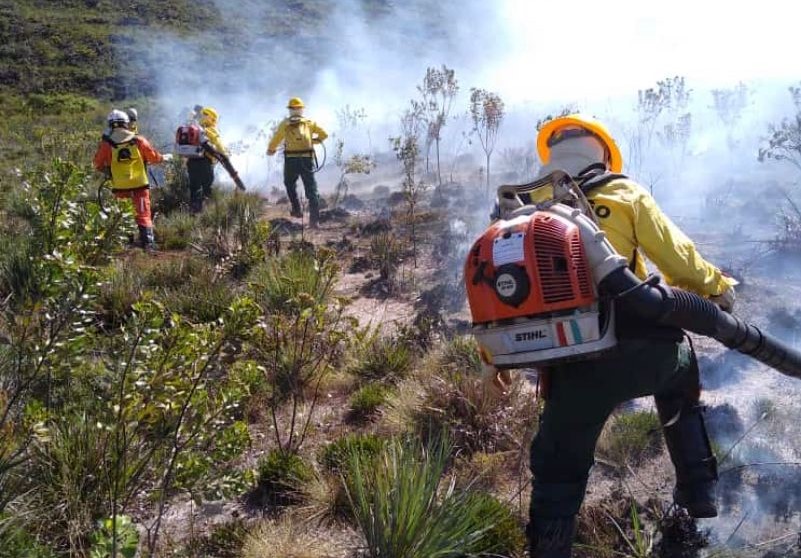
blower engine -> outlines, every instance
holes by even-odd
[[[642,282],[628,267],[627,259],[616,252],[594,220],[594,214],[581,188],[565,172],[557,171],[537,183],[552,185],[553,197],[541,203],[525,204],[514,186],[501,186],[498,191],[499,217],[471,247],[465,265],[465,280],[475,336],[484,362],[499,369],[545,366],[597,357],[616,346],[615,312],[636,315],[653,323],[675,327],[711,337],[792,377],[801,378],[801,353],[740,319],[719,309],[715,304],[700,296],[659,283],[658,276]]]

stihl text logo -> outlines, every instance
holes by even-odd
[[[523,332],[515,334],[515,341],[518,342],[532,341],[535,340],[546,339],[547,337],[546,333],[540,329],[536,331]]]

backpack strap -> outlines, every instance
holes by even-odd
[[[586,195],[592,190],[603,186],[614,180],[621,179],[627,179],[629,176],[619,173],[613,173],[608,171],[605,164],[601,163],[595,163],[582,170],[576,178],[577,183],[584,194]]]

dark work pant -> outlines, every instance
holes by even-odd
[[[297,193],[297,181],[300,176],[302,180],[306,197],[308,199],[310,215],[312,220],[315,221],[319,218],[319,199],[316,181],[314,171],[314,163],[312,157],[292,157],[288,156],[285,158],[284,173],[284,183],[290,203],[294,209],[300,209]]]
[[[192,210],[196,212],[202,210],[203,200],[211,196],[211,190],[214,179],[214,170],[212,162],[205,157],[200,158],[187,159],[187,169],[189,178],[189,182],[191,205]]]
[[[700,390],[696,364],[689,345],[667,340],[643,339],[620,339],[617,351],[604,358],[558,366],[551,369],[549,390],[539,429],[531,449],[531,465],[533,480],[530,514],[532,518],[553,518],[573,516],[578,512],[584,497],[590,468],[593,464],[596,442],[611,412],[621,403],[642,396],[655,395],[657,400],[683,398],[689,407],[697,404]],[[673,447],[671,452],[684,452],[692,448]]]

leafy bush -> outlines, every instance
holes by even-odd
[[[636,412],[621,414],[616,417],[599,441],[599,453],[617,464],[637,463],[658,450],[661,443],[661,424],[657,414],[652,411],[640,411]]]
[[[374,415],[378,410],[387,400],[388,390],[385,386],[378,384],[367,384],[352,394],[349,400],[349,408],[348,419],[355,421],[363,421]]]
[[[318,460],[323,467],[330,472],[340,472],[346,469],[348,463],[351,455],[355,454],[366,460],[379,454],[385,446],[385,440],[374,434],[349,434],[336,440],[332,443],[324,447],[319,456]]]
[[[501,508],[488,505],[487,501],[471,493],[456,490],[452,482],[443,488],[445,469],[450,456],[451,445],[446,442],[435,442],[425,447],[413,442],[395,441],[389,444],[377,458],[367,459],[354,452],[350,456],[350,473],[345,480],[357,524],[366,542],[367,555],[371,557],[402,556],[406,558],[428,558],[432,556],[455,556],[479,553],[493,543],[488,534],[507,518]]]
[[[255,504],[263,507],[286,506],[298,504],[303,500],[303,485],[314,478],[314,470],[299,455],[274,449],[258,461],[257,484],[251,494],[251,499]]]

